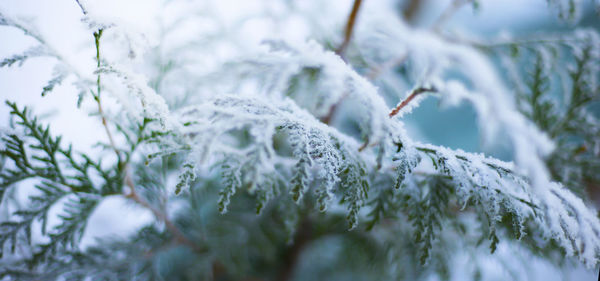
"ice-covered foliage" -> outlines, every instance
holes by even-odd
[[[18,67],[31,57],[48,56],[57,60],[53,75],[41,92],[44,96],[72,77],[81,101],[89,96],[106,134],[105,153],[95,156],[74,152],[26,109],[7,101],[14,123],[0,130],[0,192],[3,206],[11,210],[0,225],[0,244],[4,260],[0,275],[24,280],[96,278],[114,280],[139,278],[148,279],[237,279],[251,276],[287,280],[294,274],[308,280],[312,274],[325,273],[324,264],[311,264],[310,256],[336,253],[326,265],[340,272],[353,272],[357,279],[422,279],[434,274],[442,278],[450,278],[452,257],[469,252],[473,259],[486,254],[479,247],[487,239],[492,255],[503,242],[544,259],[574,257],[590,268],[598,265],[600,254],[600,222],[587,193],[600,183],[600,124],[595,106],[600,94],[600,38],[594,29],[581,29],[533,38],[472,39],[446,31],[438,23],[429,30],[409,26],[387,2],[367,4],[359,25],[351,12],[344,39],[335,33],[347,20],[343,16],[334,24],[312,18],[323,12],[320,5],[302,1],[266,1],[233,18],[223,17],[220,4],[196,4],[186,1],[165,1],[156,46],[121,22],[94,10],[99,5],[76,1],[94,43],[88,50],[94,54],[90,69],[74,67],[69,56],[54,49],[35,28],[0,13],[0,24],[18,29],[36,40],[39,45],[0,61],[0,67]],[[436,96],[444,108],[467,102],[477,114],[482,139],[487,146],[506,139],[513,152],[511,163],[486,156],[413,140],[404,129],[404,119],[427,96]],[[151,211],[158,223],[141,229],[127,240],[101,240],[85,250],[78,246],[90,217],[100,202],[109,196],[121,196]],[[579,1],[547,1],[563,18],[575,21],[581,12]],[[246,33],[233,31],[266,20],[266,35],[248,44]],[[31,180],[35,189],[24,206],[15,202],[11,191]],[[290,25],[305,21],[306,38],[293,38],[276,27]],[[207,29],[179,40],[187,22],[201,22]],[[301,257],[312,269],[302,273],[293,271]],[[117,102],[113,112],[102,108],[107,98]],[[50,228],[51,208],[62,209]],[[350,42],[347,49],[334,47],[341,39]],[[43,242],[32,235],[32,228],[41,230]],[[334,246],[317,247],[329,239],[337,239]]]

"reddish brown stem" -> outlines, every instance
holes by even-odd
[[[342,43],[338,49],[335,52],[343,58],[346,50],[350,42],[353,32],[358,12],[360,8],[362,1],[363,0],[355,0],[350,14],[348,18],[345,30],[344,39]]]
[[[428,92],[438,92],[436,91],[438,90],[433,87],[429,88],[419,87],[420,88],[415,88],[410,95],[397,106],[388,114],[390,118],[398,114],[402,108],[403,108],[411,102],[414,98],[423,93]]]

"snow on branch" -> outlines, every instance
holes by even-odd
[[[221,210],[225,211],[233,195],[245,185],[252,184],[252,191],[272,195],[273,182],[269,175],[285,178],[289,176],[279,171],[276,166],[282,165],[292,170],[292,186],[288,188],[294,200],[299,200],[310,187],[308,183],[314,179],[319,183],[315,189],[319,209],[324,211],[334,198],[346,198],[348,205],[348,216],[350,228],[355,228],[371,184],[368,174],[377,177],[397,177],[396,183],[390,182],[377,189],[400,188],[423,174],[439,173],[449,178],[461,206],[482,208],[490,221],[493,230],[507,212],[516,219],[515,227],[520,236],[524,235],[527,222],[532,220],[545,237],[556,240],[571,255],[575,255],[588,265],[595,265],[600,243],[597,235],[600,225],[592,212],[580,200],[559,184],[550,182],[543,188],[548,192],[541,193],[531,186],[531,181],[525,177],[518,166],[481,155],[452,150],[437,146],[416,143],[413,147],[398,147],[397,152],[389,151],[383,166],[379,170],[374,149],[358,152],[359,142],[320,122],[289,99],[276,104],[263,98],[232,96],[221,96],[201,104],[185,108],[175,113],[184,125],[180,136],[185,139],[185,144],[179,147],[188,154],[188,163],[199,163],[189,167],[196,174],[202,167],[221,165],[226,183],[220,201]],[[271,140],[277,132],[284,133],[293,149],[292,159],[275,153]],[[253,138],[248,146],[233,142],[230,133],[240,129],[249,129]],[[494,229],[491,237],[496,237]],[[426,168],[429,161],[433,164]]]
[[[179,143],[174,149],[190,150],[190,161],[198,164],[195,169],[205,166],[209,166],[233,159],[246,159],[235,161],[245,170],[250,169],[252,176],[251,182],[260,187],[268,174],[277,173],[275,165],[282,164],[291,168],[304,177],[296,182],[301,186],[291,191],[295,201],[299,200],[308,188],[306,179],[314,177],[322,181],[316,191],[319,195],[320,209],[325,210],[329,201],[333,198],[333,191],[336,183],[338,183],[340,170],[348,164],[343,162],[342,152],[361,158],[358,154],[358,144],[355,140],[344,135],[320,122],[307,112],[299,108],[290,100],[284,100],[277,104],[263,99],[235,96],[220,96],[201,104],[184,108],[175,112],[182,124],[181,129],[178,133],[184,140],[184,144]],[[292,148],[292,155],[297,161],[277,155],[273,147],[272,139],[276,133],[286,134]],[[230,132],[247,129],[253,138],[251,144],[240,147],[239,143],[230,141]],[[319,166],[319,171],[315,174],[307,168],[313,164]],[[239,172],[233,175],[238,178],[235,182],[241,182]]]
[[[366,130],[363,134],[369,137],[369,143],[376,143],[390,134],[403,135],[400,122],[390,122],[386,113],[389,109],[382,97],[378,94],[377,89],[367,79],[360,75],[340,57],[332,51],[326,50],[315,41],[293,44],[281,41],[265,41],[270,48],[268,52],[259,54],[254,57],[244,59],[242,64],[237,65],[237,76],[245,78],[257,79],[266,95],[278,97],[289,96],[300,106],[319,118],[325,117],[332,107],[344,99],[356,101],[361,110],[355,113],[359,119],[364,121]]]
[[[59,53],[46,44],[43,37],[27,26],[0,13],[0,25],[14,26],[40,42],[40,46],[0,61],[0,67],[22,64],[28,57],[51,56],[60,60],[43,93],[49,92],[69,75],[75,75],[84,93],[91,92],[99,103],[100,89],[115,95],[121,90],[136,103],[131,107],[124,98],[119,104],[127,113],[138,117],[137,141],[123,135],[132,144],[125,163],[136,161],[131,155],[138,145],[145,144],[146,164],[157,157],[177,155],[175,193],[187,195],[198,181],[216,178],[220,181],[217,208],[220,213],[230,212],[238,194],[245,191],[256,199],[256,213],[261,214],[272,201],[291,203],[286,209],[315,205],[320,212],[338,213],[344,208],[348,229],[357,229],[365,218],[373,223],[387,217],[408,221],[423,264],[428,263],[444,220],[454,220],[457,212],[472,212],[484,227],[481,233],[491,241],[490,250],[495,251],[506,218],[510,217],[517,239],[530,235],[535,247],[540,246],[539,238],[555,241],[569,256],[576,256],[589,267],[597,265],[600,255],[600,222],[595,212],[561,183],[553,181],[545,160],[555,147],[553,130],[546,130],[517,106],[511,89],[486,51],[498,47],[442,36],[439,29],[431,31],[412,29],[391,15],[382,23],[363,12],[360,26],[349,22],[345,40],[338,54],[314,40],[296,42],[267,39],[262,50],[252,53],[241,50],[238,57],[216,60],[199,75],[176,80],[185,84],[174,87],[198,99],[169,100],[169,93],[141,72],[135,71],[137,65],[121,64],[100,55],[100,35],[103,29],[113,29],[127,40],[116,42],[137,55],[150,46],[140,34],[129,30],[125,24],[105,18],[83,0],[77,1],[96,40],[96,71],[88,73],[78,71]],[[48,140],[49,128],[37,126],[37,118],[28,123],[27,110],[19,111],[15,104],[9,104],[21,120],[16,129],[1,129],[0,154],[21,170],[0,169],[1,194],[25,178],[46,178],[69,187],[60,169],[64,165],[83,173],[80,190],[56,190],[55,199],[83,190],[93,194],[120,194],[124,183],[135,190],[132,178],[121,174],[129,165],[120,166],[121,159],[105,120],[105,128],[119,158],[116,173],[105,179],[109,192],[97,191],[86,172],[93,167],[104,176],[101,164],[87,160],[81,165],[73,159],[60,167],[53,155],[60,152],[67,160],[72,159],[71,150],[58,150],[60,137]],[[418,105],[426,92],[441,98],[442,105],[451,106],[467,101],[475,109],[484,139],[488,144],[502,136],[508,139],[514,151],[514,164],[482,155],[412,141],[404,131],[402,117]],[[600,57],[598,33],[579,31],[572,40],[559,43],[570,46],[577,65],[566,68],[583,69],[569,72],[576,86],[585,79],[586,91],[574,88],[581,99],[593,99],[590,89],[598,89],[598,67],[586,61],[588,57]],[[407,74],[402,74],[412,87],[397,104],[387,103],[374,83],[362,75],[364,68],[351,65],[377,60],[382,57],[393,58],[392,65],[406,64]],[[73,197],[63,209],[69,222],[60,226],[52,237],[61,243],[78,240],[87,218],[102,198]],[[351,115],[356,121],[356,135],[347,134],[330,120],[332,110],[343,101],[353,103]],[[536,63],[532,83],[539,92],[550,73],[551,47],[536,49]],[[0,239],[4,241],[29,228],[31,222],[49,209],[49,205],[42,209],[20,214],[25,223],[4,224]],[[40,148],[48,150],[48,158],[37,158],[40,166],[31,166],[26,151]],[[361,60],[351,57],[342,58],[352,34],[360,51]],[[164,78],[165,69],[183,67],[169,61],[146,73],[159,73],[156,82]],[[568,6],[569,18],[577,16],[576,1],[549,1],[550,5]],[[41,146],[26,147],[25,138],[41,141]],[[578,107],[570,105],[566,116],[575,115]],[[113,124],[121,133],[123,125],[117,119]],[[568,121],[558,122],[560,129],[569,127]],[[355,1],[353,22],[361,1]],[[517,81],[518,88],[527,87],[523,81]],[[508,63],[517,77],[516,65]],[[591,43],[578,49],[582,40]],[[190,68],[184,72],[192,73],[198,69]],[[154,127],[154,119],[161,127]]]
[[[586,207],[582,200],[569,191],[559,183],[549,182],[545,188],[546,192],[542,194],[532,189],[530,181],[519,172],[514,165],[478,154],[467,153],[459,150],[452,150],[442,147],[424,144],[416,144],[416,149],[421,153],[422,161],[431,161],[433,168],[429,165],[419,164],[415,170],[420,170],[414,176],[425,171],[439,173],[450,177],[461,205],[466,206],[472,201],[480,205],[491,220],[492,225],[499,223],[506,209],[517,218],[516,224],[519,237],[524,235],[526,221],[531,219],[543,233],[543,237],[553,239],[559,243],[567,252],[571,256],[578,256],[587,266],[593,266],[597,262],[600,251],[600,224],[593,210]]]

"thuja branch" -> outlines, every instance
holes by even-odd
[[[414,98],[423,93],[430,92],[437,92],[437,89],[434,87],[428,87],[430,88],[424,87],[419,87],[414,89],[413,89],[410,95],[404,100],[397,105],[389,114],[390,118],[395,116],[396,115],[414,99]]]
[[[96,60],[97,74],[96,85],[97,89],[95,95],[92,90],[92,94],[97,104],[99,114],[102,120],[102,123],[112,148],[117,156],[118,164],[117,169],[125,175],[124,182],[130,189],[130,193],[126,197],[134,201],[152,212],[157,219],[163,222],[168,229],[179,243],[189,246],[196,251],[202,251],[202,248],[187,238],[170,220],[166,214],[151,205],[139,196],[135,190],[135,186],[128,172],[128,164],[131,155],[137,146],[141,141],[141,134],[148,120],[145,120],[140,128],[140,134],[136,143],[132,144],[131,151],[125,155],[126,157],[125,162],[122,161],[121,154],[117,148],[110,130],[108,126],[105,114],[102,107],[101,98],[102,85],[101,84],[101,70],[100,40],[103,33],[103,29],[100,29],[93,33],[96,52]],[[84,14],[87,14],[87,12],[80,2],[76,1]]]
[[[344,38],[343,42],[342,43],[336,51],[336,53],[342,57],[343,58],[346,50],[350,42],[357,17],[362,1],[363,0],[355,0],[350,14],[347,21],[345,29]]]
[[[519,176],[516,173],[508,168],[500,166],[496,164],[488,162],[482,162],[489,167],[498,171],[501,171],[507,174],[511,174],[515,176]],[[434,154],[434,155],[438,153],[435,149],[427,147],[415,147],[416,150],[429,154]],[[469,158],[467,156],[456,154],[457,155],[453,155],[458,159],[467,162],[469,162]]]
[[[523,183],[527,183],[530,181],[525,177],[509,167],[505,167],[500,163],[495,163],[492,161],[482,159],[481,162],[484,165],[497,172],[499,177],[508,177]],[[415,149],[429,156],[434,162],[440,163],[440,161],[444,162],[448,159],[445,157],[452,157],[469,164],[470,165],[474,165],[469,155],[457,154],[442,156],[439,155],[439,151],[433,147],[416,146]],[[504,193],[507,196],[526,205],[535,210],[541,208],[532,201],[516,196],[512,194]],[[420,172],[417,173],[413,172],[413,174],[420,174],[423,176],[427,176],[442,177],[450,180],[454,177],[446,172],[439,174],[423,174]],[[491,189],[491,186],[481,185],[476,183],[471,180],[473,184],[482,189]],[[496,190],[497,193],[502,191]]]

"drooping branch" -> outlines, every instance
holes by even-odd
[[[343,58],[344,58],[345,52],[350,42],[353,32],[357,17],[362,1],[363,0],[355,0],[350,14],[347,21],[345,29],[344,38],[344,39],[342,43],[335,52]]]

